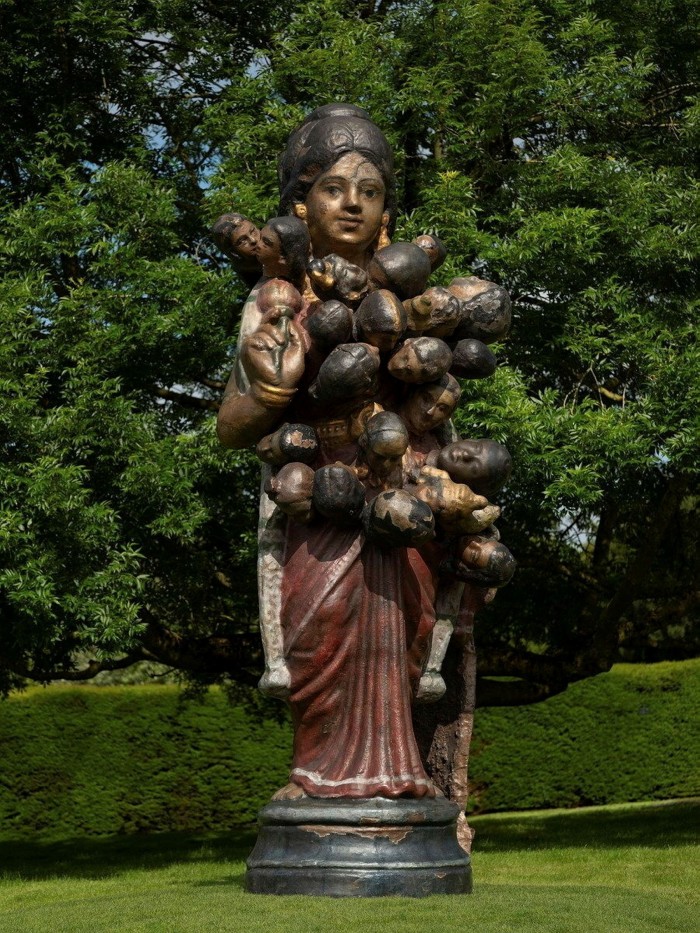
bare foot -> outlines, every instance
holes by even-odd
[[[443,696],[446,690],[445,682],[441,675],[438,671],[425,671],[422,675],[420,679],[416,694],[416,702],[421,703],[430,703],[435,702]]]
[[[301,787],[293,783],[289,783],[274,793],[271,799],[276,801],[279,800],[289,800],[298,799],[307,796]]]

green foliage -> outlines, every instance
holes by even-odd
[[[700,660],[639,666],[620,664],[607,673],[571,687],[564,693],[541,704],[504,710],[486,709],[477,711],[470,769],[472,788],[470,806],[477,810],[505,810],[550,807],[569,807],[700,795],[700,738],[692,726],[700,714]]]
[[[541,697],[625,657],[678,657],[697,651],[700,358],[696,333],[700,204],[696,155],[699,136],[697,0],[634,0],[623,5],[536,0],[360,3],[338,0],[247,6],[158,0],[34,0],[0,4],[0,321],[0,384],[5,398],[0,417],[0,693],[23,675],[45,678],[87,656],[109,666],[124,656],[164,661],[210,679],[256,680],[254,545],[257,478],[250,456],[220,452],[211,425],[232,355],[244,286],[216,253],[206,233],[215,216],[233,207],[260,222],[277,211],[275,160],[289,132],[311,108],[338,99],[365,105],[396,147],[401,237],[437,230],[451,255],[436,280],[473,272],[503,283],[515,296],[513,333],[497,351],[501,367],[491,380],[466,386],[457,422],[466,434],[495,437],[511,449],[516,465],[499,528],[522,568],[488,611],[479,639],[482,671],[524,677]]]
[[[4,834],[15,837],[38,834],[59,837],[124,833],[215,830],[254,822],[258,811],[277,788],[286,784],[291,754],[289,727],[231,705],[221,691],[212,691],[199,700],[184,701],[175,686],[150,686],[122,688],[100,687],[34,689],[8,701],[0,725],[3,765],[0,775],[0,809]]]
[[[287,781],[291,751],[291,730],[287,720],[274,720],[264,701],[238,695],[234,706],[218,688],[186,700],[176,686],[65,687],[35,688],[7,700],[0,723],[3,764],[0,774],[0,818],[3,835],[14,838],[38,836],[63,837],[117,833],[185,831],[196,832],[254,823],[258,809]],[[558,807],[700,795],[700,747],[690,724],[698,719],[700,661],[641,666],[619,665],[607,674],[570,687],[566,693],[537,706],[477,711],[470,774],[471,808],[478,811]]]

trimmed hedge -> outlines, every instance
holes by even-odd
[[[617,664],[610,672],[570,686],[567,691],[543,703],[524,707],[477,710],[470,768],[472,791],[470,809],[485,811],[569,807],[693,796],[700,795],[700,659],[681,662],[665,662],[652,665]]]
[[[0,705],[0,833],[6,836],[38,833],[63,836],[164,831],[220,830],[254,822],[258,811],[288,778],[288,761],[291,756],[291,734],[288,725],[255,717],[230,704],[222,691],[212,690],[201,700],[184,700],[176,686],[81,687],[63,686],[32,688]]]
[[[219,690],[212,690],[201,700],[184,700],[177,687],[149,685],[124,687],[64,686],[31,689],[0,704],[0,832],[5,838],[31,835],[62,836],[160,831],[216,831],[254,822],[257,811],[287,779],[292,739],[288,724],[266,720],[231,704]],[[482,811],[580,805],[700,795],[700,660],[643,666],[619,665],[609,673],[573,686],[565,693],[537,706],[478,710],[471,769],[473,789],[472,807]]]

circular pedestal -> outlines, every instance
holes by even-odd
[[[457,805],[444,799],[325,799],[308,797],[295,800],[270,802],[259,814],[260,829],[256,845],[247,862],[246,889],[255,893],[368,897],[385,895],[420,896],[449,893],[470,894],[472,885],[470,859],[456,841]]]

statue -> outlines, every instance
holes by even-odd
[[[238,356],[220,407],[218,429],[221,442],[235,449],[254,445],[263,464],[259,545],[260,618],[266,665],[259,689],[290,704],[295,737],[290,781],[261,813],[262,829],[248,869],[249,889],[277,893],[375,894],[468,891],[471,883],[464,816],[457,846],[456,823],[463,799],[430,772],[430,752],[422,754],[414,730],[414,703],[438,700],[446,688],[440,669],[450,639],[464,642],[473,614],[513,575],[514,561],[492,525],[500,510],[490,500],[510,475],[510,459],[502,446],[486,440],[459,441],[449,422],[461,392],[456,376],[475,379],[492,373],[496,360],[486,345],[505,336],[511,320],[508,296],[499,286],[471,277],[428,288],[429,276],[442,264],[447,250],[436,236],[425,234],[412,243],[391,243],[397,210],[391,148],[365,111],[351,105],[333,104],[316,109],[291,136],[279,163],[280,213],[260,230],[239,214],[224,215],[214,226],[218,243],[248,273],[252,249],[262,272],[243,309]],[[436,836],[448,857],[422,863]]]

